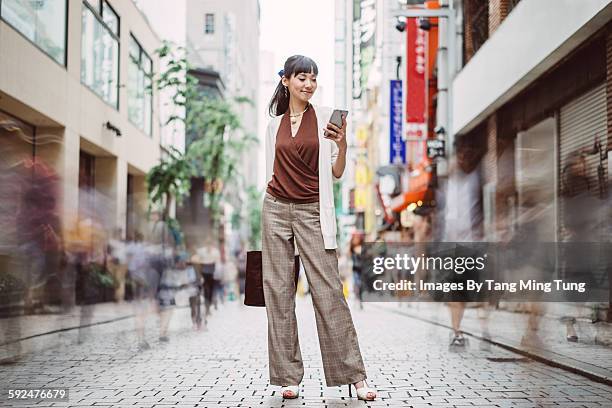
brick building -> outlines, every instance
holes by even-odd
[[[464,0],[464,65],[453,81],[453,130],[459,136],[486,141],[486,153],[483,160],[483,179],[484,226],[487,239],[496,241],[508,230],[514,230],[533,220],[538,222],[536,239],[544,241],[563,241],[578,236],[576,224],[581,224],[582,240],[608,241],[611,235],[609,205],[612,105],[612,0]],[[571,197],[582,197],[580,206],[572,205]]]

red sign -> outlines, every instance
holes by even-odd
[[[426,81],[425,77],[426,69],[426,41],[425,32],[418,27],[418,18],[406,18],[407,45],[407,69],[406,116],[406,123],[425,124],[426,122],[425,114],[426,110]]]

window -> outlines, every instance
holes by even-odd
[[[81,82],[86,85],[94,92],[113,107],[118,108],[119,59],[119,18],[107,2],[96,2],[88,0],[83,3],[82,21],[81,66]],[[96,4],[98,8],[93,8],[91,4]]]
[[[101,6],[101,0],[86,0],[89,5],[95,10],[100,10]]]
[[[214,34],[215,27],[214,26],[214,14],[208,12],[205,16],[205,34]]]
[[[152,126],[152,61],[134,37],[130,35],[129,52],[128,83],[128,117],[131,122],[140,129],[144,131],[147,135],[151,136]]]
[[[66,65],[67,6],[67,0],[0,0],[0,17],[6,22],[41,49],[58,63]]]

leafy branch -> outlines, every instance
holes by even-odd
[[[167,67],[158,77],[156,83],[159,90],[169,90],[176,113],[167,118],[165,126],[177,121],[183,122],[187,138],[187,148],[185,154],[171,147],[168,156],[152,169],[147,176],[148,187],[150,200],[154,203],[166,200],[166,210],[171,196],[179,202],[190,192],[192,176],[205,178],[205,194],[204,205],[210,209],[213,219],[218,220],[222,213],[222,206],[225,190],[230,181],[239,182],[243,179],[240,173],[242,156],[245,151],[258,140],[254,135],[244,132],[240,118],[236,112],[237,105],[254,103],[248,98],[240,96],[228,101],[206,95],[195,77],[190,74],[192,68],[187,60],[184,48],[173,46],[170,42],[166,42],[156,51]]]

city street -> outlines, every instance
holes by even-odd
[[[93,326],[82,333],[84,341],[76,345],[78,330],[65,331],[60,346],[27,356],[18,364],[2,366],[2,388],[49,388],[68,387],[69,403],[10,403],[4,393],[0,406],[55,406],[88,407],[96,406],[139,407],[175,406],[186,407],[281,407],[285,406],[330,407],[358,406],[425,407],[479,406],[486,407],[608,407],[612,405],[612,388],[557,368],[550,367],[472,338],[463,352],[451,352],[448,347],[449,333],[445,328],[393,312],[386,306],[366,304],[363,310],[352,309],[367,370],[369,384],[378,390],[379,400],[368,403],[349,398],[347,388],[325,387],[312,307],[309,300],[299,300],[297,306],[301,346],[305,367],[305,377],[297,400],[281,400],[279,388],[268,384],[265,309],[243,307],[237,302],[226,302],[209,318],[207,331],[192,331],[188,308],[176,309],[172,317],[168,343],[158,342],[157,316],[151,314],[146,337],[152,348],[138,352],[133,318]]]
[[[612,0],[0,0],[0,407],[467,407],[612,407]],[[295,289],[304,377],[296,396],[301,370],[295,345],[295,319],[287,315]],[[347,386],[326,386],[363,379],[363,360],[367,376],[362,402]],[[348,297],[352,322],[341,300]],[[310,294],[316,295],[317,323]]]

